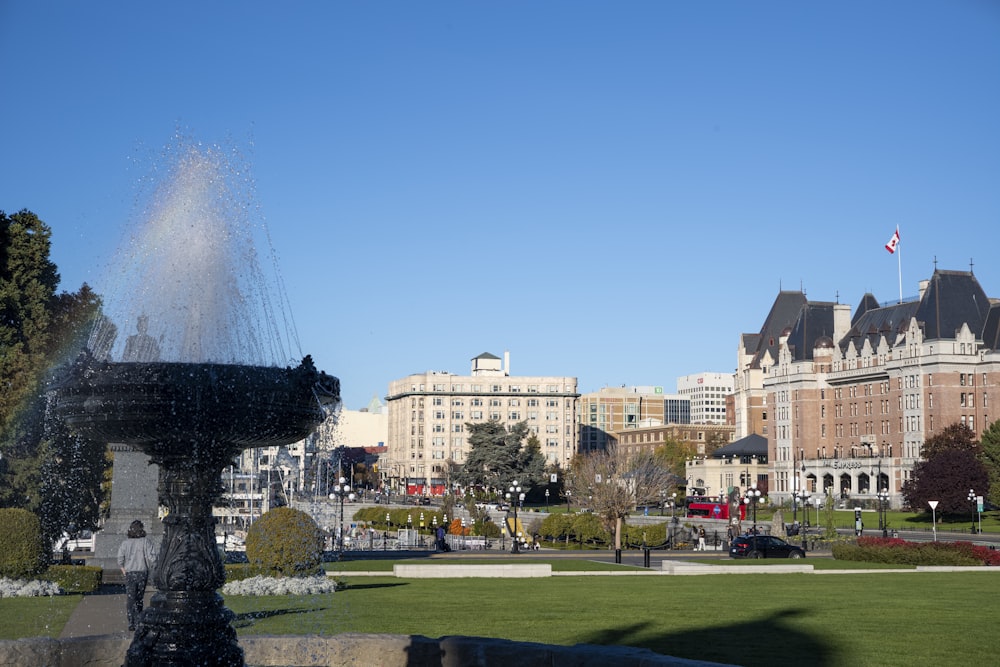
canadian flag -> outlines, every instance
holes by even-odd
[[[889,240],[885,245],[886,250],[891,254],[895,253],[900,240],[900,236],[898,227],[897,225],[895,232]]]

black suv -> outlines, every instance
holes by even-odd
[[[729,555],[733,558],[805,558],[805,551],[801,548],[776,537],[765,535],[742,535],[733,539],[730,545]]]

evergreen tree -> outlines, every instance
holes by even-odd
[[[49,259],[51,231],[46,224],[28,210],[9,216],[0,211],[0,380],[5,388],[0,394],[0,507],[23,507],[40,515],[45,533],[52,537],[73,523],[77,528],[94,527],[96,509],[103,497],[101,482],[107,463],[103,444],[84,443],[71,436],[60,424],[51,424],[46,431],[46,385],[51,379],[50,371],[80,350],[100,307],[100,300],[85,283],[77,293],[55,293],[60,279],[56,267]],[[54,493],[59,485],[73,493]]]
[[[986,469],[990,485],[986,496],[993,505],[1000,505],[1000,419],[990,424],[982,434],[980,443],[981,447],[980,454],[980,459]]]
[[[465,424],[469,434],[470,451],[463,466],[455,472],[454,479],[464,486],[479,486],[489,489],[503,490],[512,480],[518,480],[525,489],[544,480],[545,464],[536,437],[532,445],[529,436],[530,430],[526,422],[522,421],[508,428],[495,419],[483,422]]]

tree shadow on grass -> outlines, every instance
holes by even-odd
[[[247,628],[253,626],[255,622],[266,619],[291,614],[304,614],[325,611],[326,608],[320,607],[311,607],[307,608],[297,608],[264,610],[248,612],[237,614],[232,624],[236,628]]]
[[[385,582],[383,583],[357,584],[351,584],[347,586],[348,589],[353,590],[365,590],[406,586],[411,585],[406,582]]]
[[[646,635],[650,623],[640,623],[603,630],[584,637],[583,643],[603,645],[626,645],[648,649],[664,655],[751,667],[798,667],[804,664],[820,667],[836,664],[841,660],[837,648],[820,637],[804,633],[786,623],[785,619],[805,613],[797,609],[786,609],[758,621],[725,625],[718,625],[719,615],[711,612],[699,612],[705,619],[705,629],[683,631],[651,638]]]

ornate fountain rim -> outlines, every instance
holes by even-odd
[[[308,356],[296,368],[208,363],[165,362],[120,362],[100,361],[85,352],[71,366],[54,388],[54,409],[70,428],[91,439],[133,445],[152,455],[169,454],[181,444],[212,442],[242,448],[287,444],[307,437],[325,417],[324,405],[339,400],[339,380],[317,370]]]

